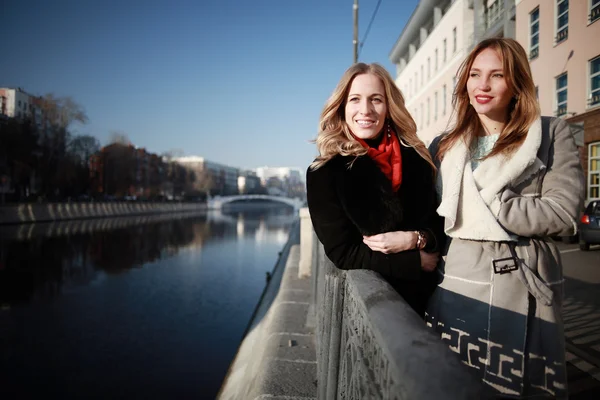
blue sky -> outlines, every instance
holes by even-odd
[[[308,142],[317,135],[319,112],[342,74],[352,64],[353,0],[197,0],[193,1],[115,0],[2,0],[0,4],[1,41],[0,87],[21,87],[35,96],[49,93],[72,97],[83,106],[89,118],[88,124],[73,126],[75,133],[94,135],[105,145],[112,131],[123,131],[135,145],[156,153],[176,149],[187,155],[199,155],[211,160],[242,168],[253,168],[266,165],[306,168],[316,154],[315,145]],[[419,0],[383,0],[359,56],[360,61],[382,63],[394,76],[394,67],[387,57]],[[359,40],[363,39],[378,0],[359,0]]]

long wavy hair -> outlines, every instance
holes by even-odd
[[[476,110],[471,106],[467,88],[467,83],[474,60],[483,50],[489,48],[495,50],[503,62],[503,72],[508,87],[514,95],[509,105],[507,122],[492,150],[484,159],[499,154],[509,155],[518,149],[525,139],[529,129],[533,123],[541,115],[536,96],[535,88],[526,52],[517,41],[507,38],[489,38],[478,43],[461,65],[458,72],[458,78],[452,101],[453,108],[456,115],[456,124],[440,142],[437,158],[441,160],[446,152],[452,148],[459,140],[463,140],[467,146],[471,146],[482,126]]]
[[[358,156],[365,155],[368,151],[358,141],[354,139],[345,120],[345,107],[352,82],[356,76],[364,74],[372,74],[380,78],[385,88],[385,100],[387,107],[387,119],[391,124],[403,144],[414,148],[422,158],[426,160],[435,171],[435,166],[427,149],[416,133],[416,123],[406,108],[403,96],[390,75],[385,68],[378,64],[355,63],[346,71],[322,110],[320,118],[319,132],[315,141],[319,155],[309,167],[315,171],[337,155],[348,156]]]

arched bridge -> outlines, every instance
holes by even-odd
[[[278,202],[286,204],[292,207],[297,211],[303,206],[303,201],[295,198],[294,199],[290,198],[277,196],[258,194],[250,194],[246,195],[242,195],[222,196],[213,197],[208,199],[208,209],[222,209],[223,205],[237,201],[266,200]]]

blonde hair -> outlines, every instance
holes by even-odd
[[[499,154],[509,155],[519,148],[524,141],[530,127],[540,115],[534,84],[526,52],[518,42],[512,39],[504,38],[491,38],[479,42],[461,65],[457,74],[458,78],[452,102],[456,116],[456,124],[440,142],[437,158],[441,160],[444,154],[454,146],[458,140],[464,140],[467,146],[471,145],[481,127],[481,122],[475,110],[471,105],[467,89],[467,83],[474,60],[483,50],[490,48],[497,52],[503,63],[503,70],[506,83],[514,95],[509,105],[507,123],[490,153],[484,159]]]
[[[385,88],[385,101],[387,106],[388,118],[402,143],[415,149],[421,157],[427,161],[435,171],[434,164],[426,147],[416,134],[416,124],[410,114],[406,109],[403,96],[390,75],[381,65],[374,63],[370,64],[356,63],[345,72],[332,94],[327,101],[321,113],[319,126],[320,130],[315,141],[319,155],[309,167],[315,171],[337,155],[348,156],[358,156],[365,155],[367,151],[352,135],[348,126],[345,121],[345,107],[351,84],[356,76],[364,74],[372,74],[380,78]]]

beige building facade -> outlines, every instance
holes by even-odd
[[[600,0],[516,0],[516,38],[525,48],[528,54],[542,114],[562,117],[572,124],[575,131],[583,129],[583,135],[578,136],[581,140],[581,156],[586,178],[586,200],[600,199]]]
[[[390,53],[390,59],[396,66],[396,83],[404,95],[407,108],[417,123],[419,137],[428,145],[438,135],[446,130],[452,122],[452,96],[455,84],[456,72],[472,45],[474,32],[473,7],[473,0],[421,0],[414,11]]]

